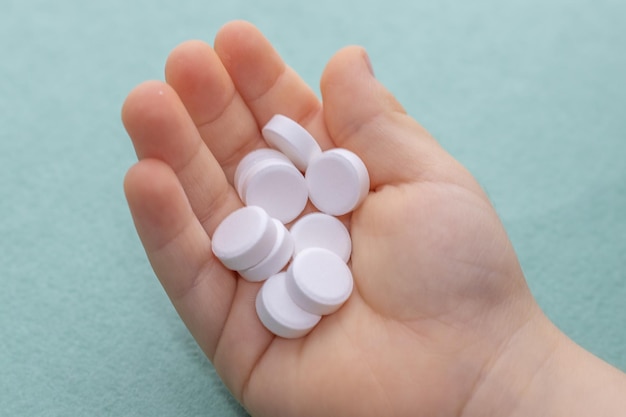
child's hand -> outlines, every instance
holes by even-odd
[[[171,53],[166,66],[167,84],[153,81],[140,85],[127,97],[122,117],[140,160],[126,175],[125,189],[136,226],[153,268],[184,322],[237,399],[255,416],[412,416],[507,415],[519,410],[519,397],[532,395],[543,369],[566,339],[544,318],[529,292],[510,241],[480,185],[420,125],[410,118],[387,90],[373,77],[365,51],[354,46],[342,50],[331,59],[321,79],[323,105],[254,27],[241,21],[226,25],[217,36],[214,49],[200,42],[186,42]],[[324,149],[343,146],[361,156],[371,175],[371,193],[349,220],[353,242],[351,265],[356,287],[348,302],[336,313],[323,318],[319,325],[303,339],[289,340],[273,337],[256,318],[254,300],[260,284],[249,283],[223,267],[211,252],[211,235],[223,218],[242,205],[232,185],[236,164],[248,152],[264,145],[259,129],[277,112],[289,116],[308,129]]]

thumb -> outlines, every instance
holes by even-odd
[[[451,182],[476,190],[480,189],[469,173],[443,149],[422,126],[409,116],[395,98],[374,76],[368,56],[362,47],[350,46],[339,51],[329,62],[322,76],[321,85],[325,122],[330,135],[336,145],[351,150],[360,156],[368,167],[372,189],[385,185],[421,181]]]

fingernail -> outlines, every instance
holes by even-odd
[[[372,76],[376,76],[375,75],[372,65],[371,60],[367,52],[367,51],[364,50],[363,53],[365,62],[369,71]]]

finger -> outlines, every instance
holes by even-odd
[[[194,124],[175,91],[167,84],[155,80],[140,85],[130,93],[123,106],[122,115],[124,124],[132,140],[139,159],[152,158],[161,160],[171,167],[176,174],[194,212],[210,236],[222,219],[241,204],[232,188],[228,184],[220,166],[203,142]]]
[[[285,63],[270,43],[257,28],[247,22],[235,21],[224,26],[218,33],[215,40],[215,49],[239,94],[261,127],[275,114],[282,114],[300,123],[314,136],[323,149],[333,146],[324,124],[321,103],[309,86]]]
[[[424,128],[407,115],[402,107],[388,90],[374,78],[366,52],[361,47],[347,47],[340,51],[329,61],[321,80],[321,90],[324,103],[324,117],[329,133],[337,145],[354,151],[363,159],[369,171],[372,189],[387,184],[417,181],[449,181],[477,188],[476,184],[462,166],[443,150]]]
[[[224,169],[227,178],[232,185],[236,165],[243,156],[252,150],[266,145],[263,140],[256,120],[236,89],[228,73],[214,50],[204,42],[190,41],[180,45],[171,52],[166,64],[166,81],[174,88],[187,110],[203,140]]]
[[[162,285],[185,324],[209,358],[213,358],[218,341],[229,313],[237,284],[230,271],[228,271],[212,256],[210,240],[202,226],[192,211],[184,191],[172,169],[163,162],[155,159],[143,159],[131,168],[126,175],[124,185],[126,196],[136,228],[152,266]]]

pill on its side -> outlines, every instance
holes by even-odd
[[[279,150],[289,158],[300,171],[305,172],[310,160],[321,153],[321,149],[318,143],[308,131],[295,121],[283,115],[277,114],[272,117],[262,129],[262,134],[267,143],[272,147]]]

